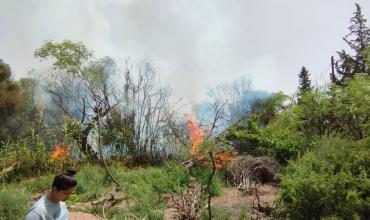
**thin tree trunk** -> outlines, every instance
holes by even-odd
[[[97,121],[98,137],[98,145],[100,156],[104,166],[105,170],[109,176],[110,176],[112,180],[116,185],[116,190],[118,191],[121,187],[121,185],[119,183],[113,176],[109,170],[105,160],[103,156],[103,154],[101,144],[101,139],[100,122],[99,113],[98,113],[97,117]]]
[[[211,194],[210,187],[212,180],[213,177],[215,173],[216,167],[214,160],[213,153],[211,150],[209,153],[211,159],[213,170],[212,168],[212,172],[210,176],[209,177],[207,188],[208,190],[208,216],[209,218],[207,219],[211,220],[212,219],[211,206]]]

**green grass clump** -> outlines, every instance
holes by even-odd
[[[5,183],[1,185],[3,189],[11,190],[22,189],[32,194],[43,192],[51,189],[52,179],[53,181],[53,176],[49,175],[47,176],[42,176],[35,178],[26,179],[22,181],[18,181],[9,183],[10,184],[5,184]]]
[[[169,186],[167,177],[163,169],[157,168],[148,168],[144,169],[140,169],[131,171],[119,176],[119,181],[123,184],[125,193],[127,193],[130,202],[134,204],[134,206],[132,209],[133,214],[143,217],[148,216],[153,216],[149,219],[160,219],[162,218],[157,218],[159,214],[156,210],[160,210],[166,207],[165,203],[162,199],[162,194],[165,192],[171,190],[167,187]]]
[[[33,194],[35,193],[42,192],[46,191],[51,189],[52,182],[54,177],[53,175],[48,175],[46,176],[42,176],[35,178],[28,179],[23,181],[10,184],[10,188],[23,188],[29,192]]]
[[[28,210],[28,202],[30,194],[26,191],[21,189],[16,190],[10,189],[12,190],[4,190],[0,191],[0,220],[16,220],[23,219],[25,216]]]
[[[217,220],[229,220],[228,214],[220,207],[216,205],[211,205],[212,219]],[[208,214],[208,209],[205,209],[201,214],[200,219],[203,220],[207,220],[209,219]]]
[[[114,177],[119,181],[122,186],[122,190],[128,200],[130,208],[123,213],[117,212],[112,213],[111,217],[112,219],[116,218],[118,219],[123,216],[129,218],[131,217],[125,215],[130,212],[131,214],[141,218],[146,217],[150,219],[163,219],[163,211],[166,207],[166,204],[162,197],[164,193],[170,193],[168,192],[176,193],[180,191],[180,188],[187,184],[190,176],[188,170],[184,167],[174,162],[167,162],[161,167],[151,167],[143,169],[139,168],[129,170],[115,163],[110,166],[110,170]],[[111,179],[106,175],[103,180],[108,184],[113,184]]]
[[[109,194],[108,193],[110,189],[110,185],[105,182],[104,179],[104,173],[105,173],[104,169],[99,166],[96,166],[89,164],[86,165],[77,172],[76,178],[78,182],[78,184],[76,188],[76,193],[82,201],[88,201],[86,200],[96,199],[107,194]]]
[[[250,209],[248,205],[246,205],[242,208],[239,218],[239,220],[250,220],[249,211]]]

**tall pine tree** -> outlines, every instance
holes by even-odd
[[[299,79],[298,94],[298,100],[299,102],[302,96],[305,92],[310,91],[312,90],[311,81],[309,77],[311,77],[310,76],[309,72],[305,66],[302,66],[300,73],[298,75]]]
[[[359,4],[356,4],[356,10],[354,13],[354,17],[351,18],[350,22],[351,24],[349,28],[350,33],[343,38],[343,39],[349,46],[354,52],[354,55],[351,55],[344,50],[337,52],[339,56],[339,59],[336,63],[336,70],[339,76],[331,75],[332,81],[338,84],[342,84],[346,78],[351,78],[357,73],[368,73],[370,76],[370,69],[366,62],[366,58],[364,54],[365,49],[370,43],[370,29],[366,25],[366,20],[363,15]]]

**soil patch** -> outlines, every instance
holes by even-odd
[[[103,218],[101,218],[92,214],[88,213],[78,212],[69,212],[69,220],[103,220]]]
[[[273,219],[264,213],[258,211],[256,199],[253,207],[253,201],[255,198],[255,194],[249,195],[245,195],[239,190],[233,187],[230,187],[223,190],[221,195],[212,199],[212,203],[218,206],[224,210],[227,214],[231,220],[235,220],[239,218],[243,209],[249,209],[249,215],[255,220],[258,212],[258,219]],[[271,207],[274,200],[276,196],[277,187],[271,184],[264,184],[258,187],[258,193],[260,201],[260,204],[266,205]]]

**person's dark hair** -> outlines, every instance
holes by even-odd
[[[55,176],[54,180],[52,184],[52,189],[55,187],[57,191],[66,190],[77,185],[77,181],[74,177],[74,176],[76,173],[76,171],[72,169],[68,169],[67,171],[63,173],[56,176]]]

